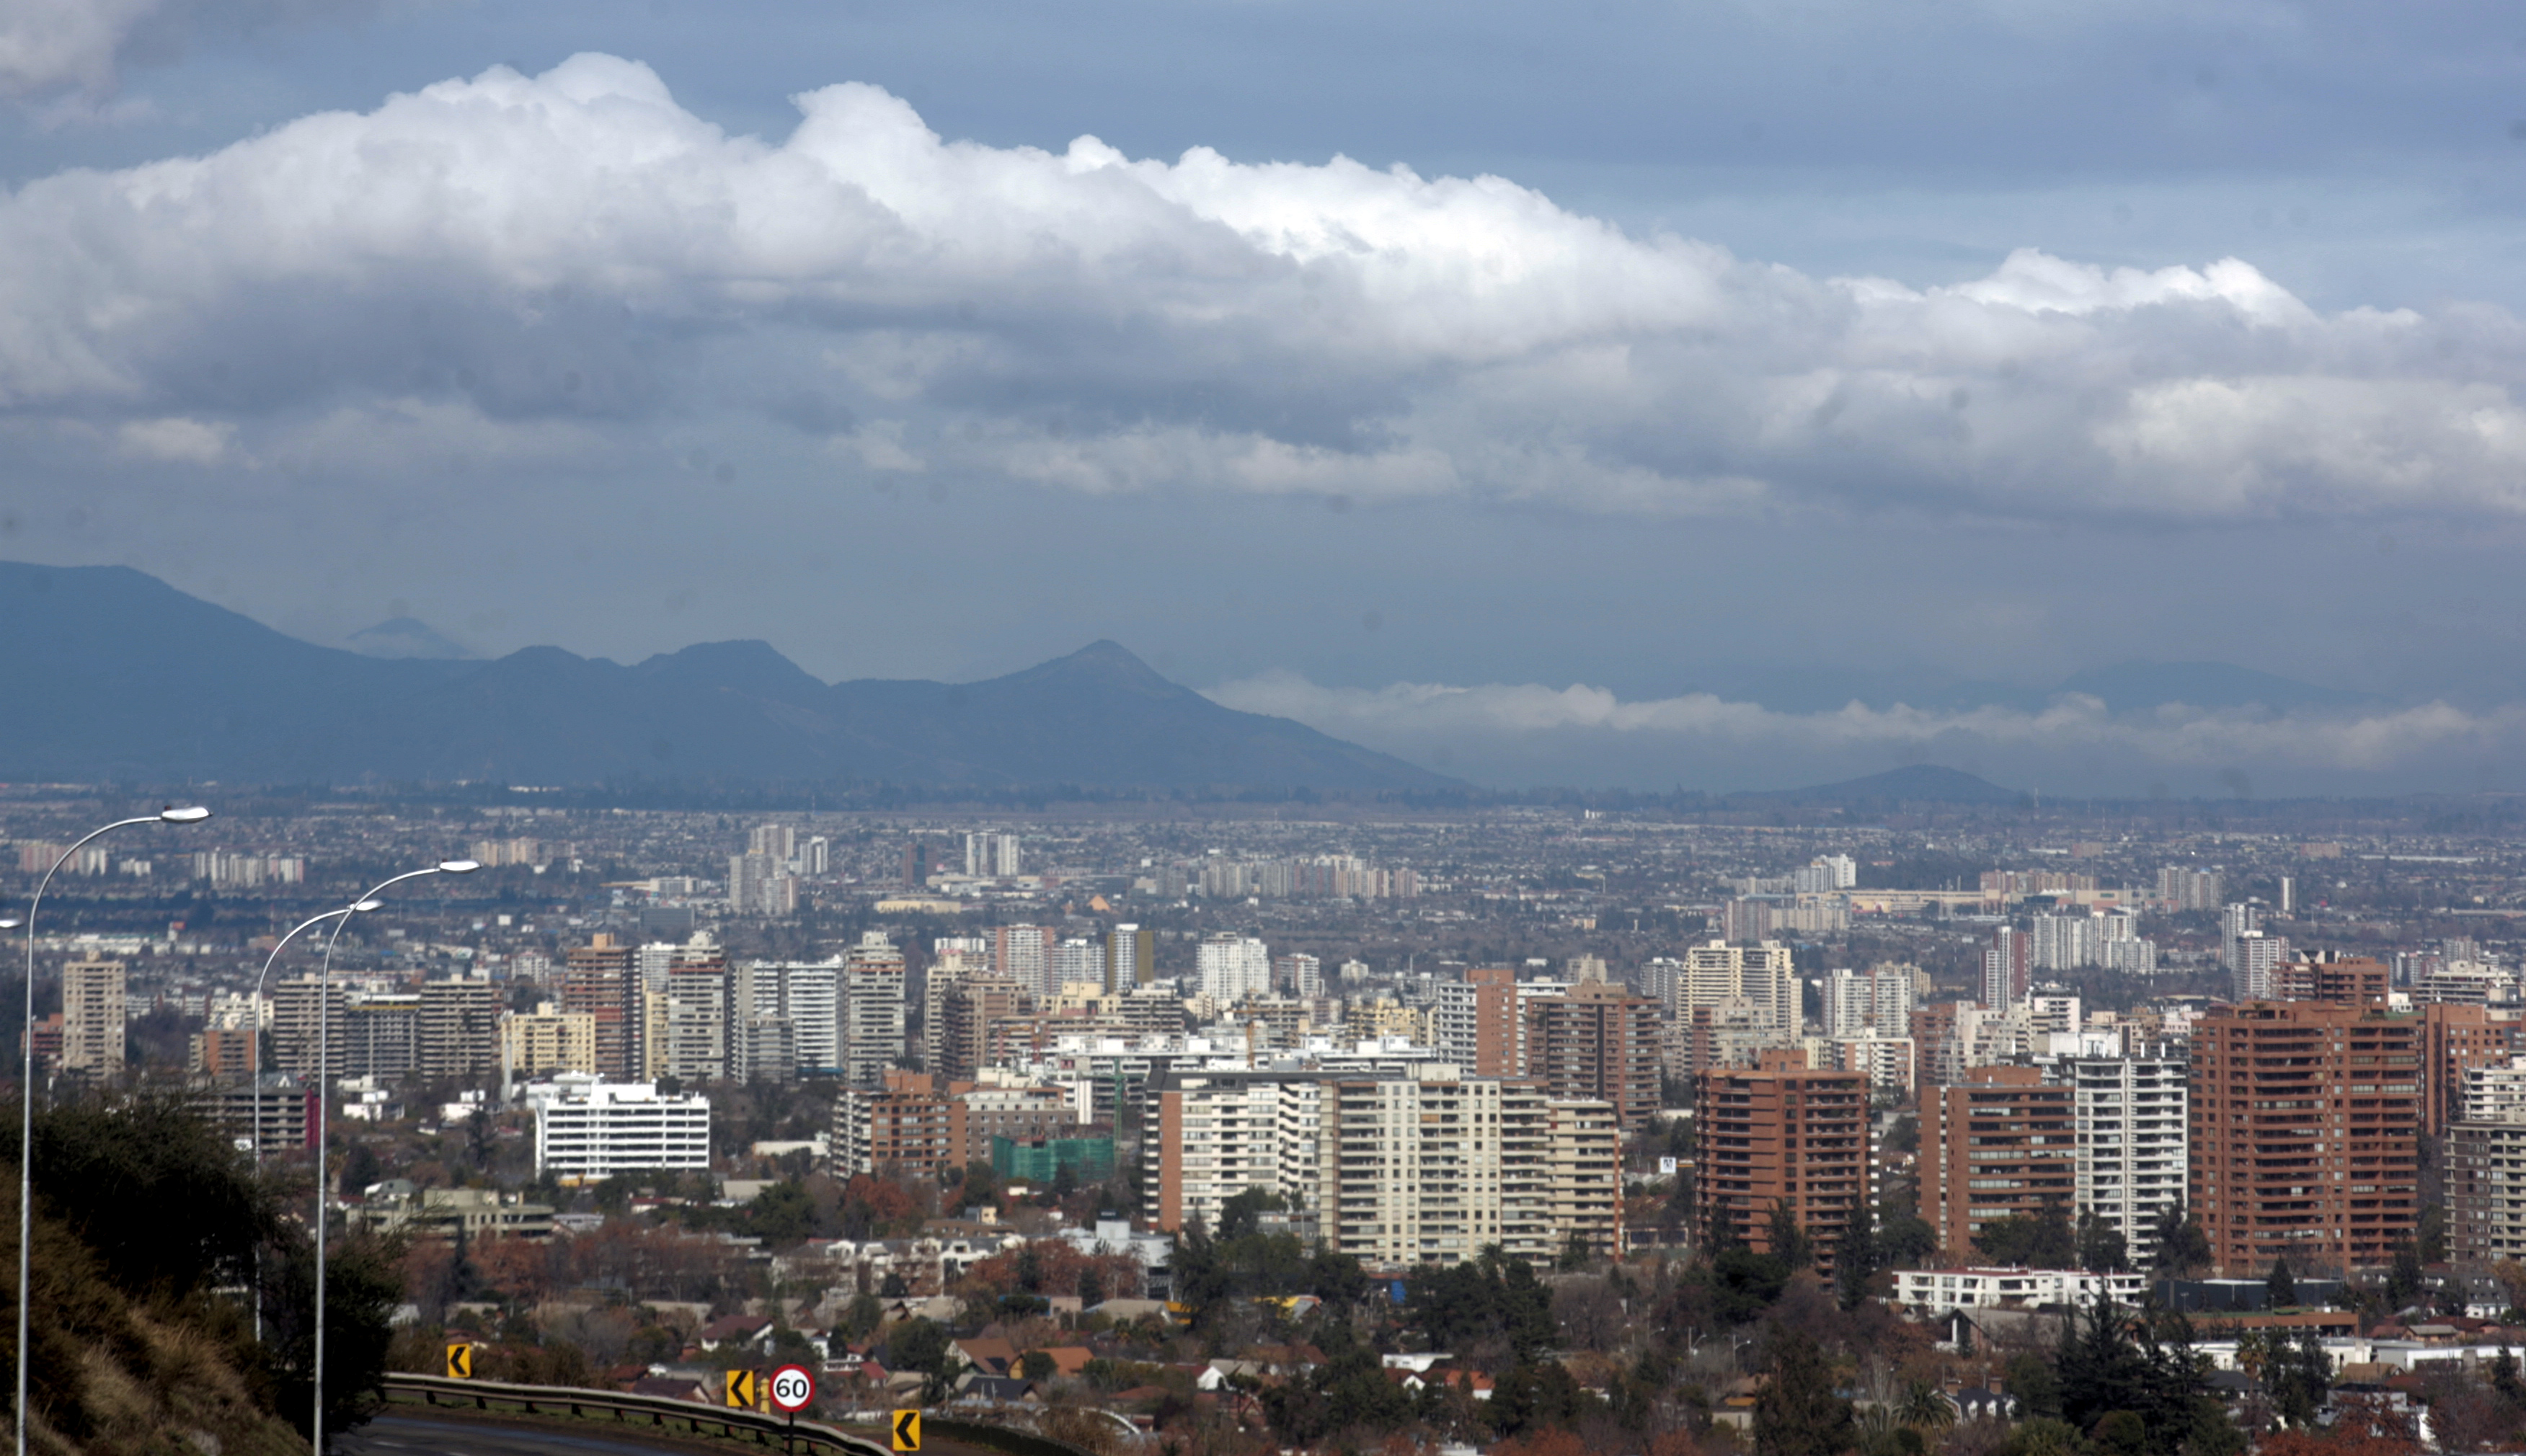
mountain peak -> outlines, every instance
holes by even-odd
[[[1149,697],[1173,697],[1190,694],[1190,690],[1171,681],[1131,651],[1111,639],[1099,639],[1070,654],[1037,665],[996,680],[1012,683],[1074,683],[1102,690],[1128,692]]]
[[[399,616],[351,633],[344,641],[354,650],[371,657],[396,659],[413,658],[459,660],[472,659],[478,655],[416,618]]]

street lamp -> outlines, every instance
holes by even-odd
[[[324,1365],[326,1326],[328,1201],[326,1163],[328,1134],[328,1084],[329,1070],[329,966],[333,949],[351,913],[374,907],[380,892],[399,882],[437,874],[470,874],[480,867],[472,859],[455,859],[390,878],[368,890],[340,914],[328,937],[317,988],[318,1052],[316,1070],[318,1111],[316,1176],[315,1309],[311,1451],[317,1456],[324,1452]]]
[[[23,1075],[15,1425],[16,1456],[25,1456],[28,1384],[28,1348],[31,1223],[32,1107],[35,941],[35,918],[43,896],[57,871],[89,842],[116,828],[157,823],[187,825],[209,820],[213,812],[204,806],[168,806],[155,814],[115,821],[89,832],[66,849],[40,880],[24,921],[26,935]]]
[[[382,902],[366,898],[358,903],[309,918],[278,938],[260,973],[247,1012],[254,1024],[250,1029],[250,1085],[253,1103],[248,1136],[258,1187],[260,1183],[261,1122],[263,1087],[260,1079],[261,1007],[267,979],[282,948],[299,933],[326,921],[375,909]],[[263,1290],[260,1276],[260,1241],[256,1249],[255,1336],[259,1342],[263,1336]]]

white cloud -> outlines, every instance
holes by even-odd
[[[1206,694],[1227,707],[1294,719],[1332,734],[1410,753],[1436,743],[1469,746],[1553,739],[1555,750],[1577,757],[1580,739],[1626,739],[1682,753],[1763,754],[1825,762],[1960,754],[2067,765],[2103,753],[2122,763],[2192,769],[2246,764],[2259,769],[2383,775],[2503,745],[2513,748],[2526,726],[2526,707],[2470,712],[2443,703],[2344,713],[2278,713],[2167,704],[2147,712],[2113,713],[2092,696],[2064,695],[2038,711],[1996,706],[1951,711],[1849,704],[1836,711],[1796,714],[1703,694],[1633,702],[1590,685],[1396,683],[1378,689],[1326,687],[1285,672],[1223,683]]]
[[[127,422],[119,427],[118,443],[123,453],[138,459],[206,465],[219,461],[226,452],[234,427],[224,422],[207,422],[179,417]]]
[[[585,54],[533,78],[501,69],[393,98],[373,113],[315,115],[206,156],[43,178],[0,199],[0,410],[21,420],[198,421],[239,430],[234,459],[288,460],[325,422],[434,400],[494,438],[597,441],[748,399],[878,470],[906,466],[1102,492],[1191,489],[1535,502],[1611,514],[1919,510],[2005,519],[2247,520],[2304,514],[2520,515],[2526,335],[2498,310],[2319,313],[2246,262],[2114,271],[2021,250],[1984,278],[1945,288],[1808,276],[1677,236],[1635,237],[1498,177],[1432,178],[1351,163],[1244,165],[1199,148],[1173,162],[1129,158],[1089,136],[1059,152],[942,141],[897,97],[853,83],[801,95],[802,124],[779,143],[727,134],[683,110],[645,66]],[[785,414],[769,403],[804,389],[827,403]]]

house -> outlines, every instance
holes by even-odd
[[[1033,1383],[1024,1380],[988,1376],[969,1373],[957,1384],[952,1403],[1007,1404],[1037,1403]]]
[[[769,1316],[751,1315],[731,1315],[709,1323],[696,1331],[695,1341],[703,1350],[717,1350],[741,1346],[756,1348],[768,1354],[775,1322]]]
[[[1049,1357],[1053,1365],[1055,1378],[1074,1379],[1082,1375],[1089,1361],[1094,1358],[1093,1350],[1086,1346],[1050,1346],[1028,1352],[1028,1356]],[[1027,1357],[1021,1357],[1020,1366],[1026,1366]]]
[[[626,1387],[626,1393],[665,1398],[704,1405],[716,1404],[716,1394],[698,1379],[687,1376],[648,1376],[633,1381]]]
[[[1012,1343],[1004,1337],[987,1336],[953,1340],[953,1348],[976,1373],[987,1377],[1004,1378],[1012,1375],[1019,1355]]]
[[[1981,1420],[2008,1421],[2014,1419],[2017,1403],[2014,1397],[1978,1386],[1947,1392],[1946,1399],[1957,1409],[1959,1420],[1967,1422]]]

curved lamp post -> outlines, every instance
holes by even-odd
[[[39,881],[24,923],[26,933],[23,1078],[16,1373],[15,1438],[17,1456],[26,1456],[31,1215],[34,982],[36,912],[53,877],[79,849],[111,830],[131,826],[160,823],[185,825],[200,823],[213,816],[209,808],[198,806],[169,806],[154,814],[120,820],[94,829],[65,850]]]
[[[326,1258],[328,1217],[326,1165],[328,1132],[328,1085],[329,1079],[329,963],[336,943],[352,913],[374,907],[381,891],[403,881],[438,874],[467,874],[480,868],[476,860],[445,860],[436,865],[395,876],[372,887],[341,912],[328,937],[317,989],[318,1054],[316,1061],[317,1083],[315,1305],[311,1452],[323,1456],[325,1434],[324,1396],[327,1275]]]
[[[250,1083],[252,1098],[249,1140],[258,1187],[260,1182],[261,1122],[263,1091],[261,1080],[260,1049],[262,1036],[261,1008],[266,981],[283,947],[298,934],[326,921],[375,909],[382,902],[366,898],[358,903],[309,918],[279,937],[259,974],[247,1014],[255,1021],[250,1029]],[[263,1336],[264,1296],[260,1274],[260,1242],[256,1247],[255,1336],[259,1342]]]

